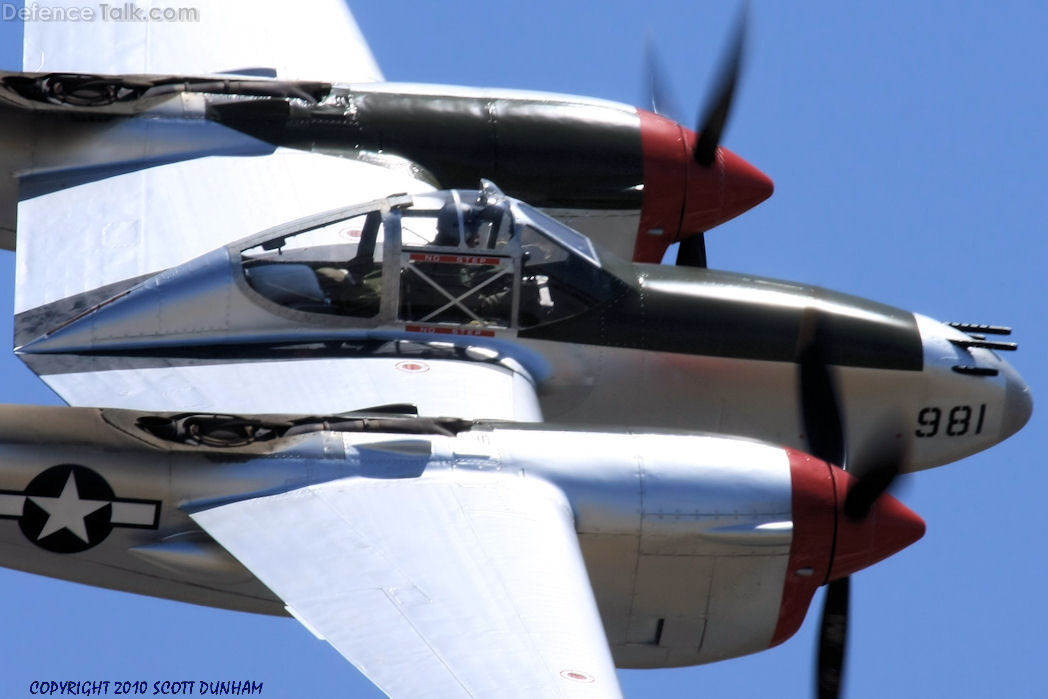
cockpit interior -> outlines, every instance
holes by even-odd
[[[299,231],[284,232],[240,250],[240,264],[247,286],[269,302],[299,312],[340,317],[370,325],[394,323],[459,326],[492,329],[528,328],[574,316],[605,299],[609,286],[597,252],[589,239],[535,208],[505,196],[487,180],[479,191],[452,190],[380,200],[369,207],[348,209],[346,215],[308,220]]]

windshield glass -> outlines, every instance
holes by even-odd
[[[513,228],[508,206],[500,201],[492,202],[479,192],[453,190],[445,193],[438,209],[428,200],[423,208],[412,207],[401,210],[401,230],[402,248],[399,313],[402,320],[431,323],[501,327],[511,327],[515,294],[514,281],[516,266],[514,252],[519,253],[511,244]]]
[[[564,246],[578,253],[593,265],[600,266],[598,257],[591,241],[584,235],[546,214],[522,202],[516,202],[515,210],[518,220],[529,221],[544,234],[552,238]]]
[[[299,311],[361,317],[373,317],[379,313],[382,272],[384,229],[381,211],[372,211],[269,241],[242,251],[241,258],[246,281],[254,290],[274,303]]]
[[[247,286],[270,302],[293,310],[368,320],[370,328],[383,317],[413,324],[466,326],[469,333],[499,329],[530,328],[574,317],[606,302],[614,294],[615,278],[603,270],[591,240],[544,213],[501,194],[495,186],[478,191],[456,190],[429,193],[385,208],[358,207],[304,219],[299,229],[292,225],[280,229],[262,243],[256,236],[239,255]]]
[[[503,202],[489,202],[473,193],[454,190],[448,192],[440,208],[433,208],[431,201],[426,201],[424,207],[411,207],[402,211],[402,243],[405,248],[432,247],[463,249],[480,249],[497,251],[507,247],[512,236],[512,219],[509,213],[509,207]]]

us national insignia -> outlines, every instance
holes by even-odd
[[[59,553],[77,553],[93,547],[105,540],[115,527],[157,529],[161,502],[154,500],[119,498],[101,475],[85,466],[74,464],[61,464],[46,469],[30,481],[24,491],[0,491],[0,518],[17,519],[21,530],[28,540],[47,550]]]

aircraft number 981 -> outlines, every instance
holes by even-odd
[[[944,409],[937,407],[926,407],[921,409],[918,415],[919,428],[915,430],[916,437],[929,438],[938,435],[940,430],[948,436],[962,436],[968,434],[980,434],[982,430],[986,411],[986,403],[978,405],[976,412],[970,405],[960,405],[952,407],[944,415]]]

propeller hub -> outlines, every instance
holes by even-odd
[[[826,581],[837,580],[876,563],[892,555],[920,539],[925,534],[925,523],[923,519],[894,497],[885,493],[876,498],[866,516],[860,520],[854,520],[845,513],[844,504],[847,492],[855,485],[856,479],[841,469],[830,467],[836,494],[836,534],[832,562]]]
[[[860,522],[853,521],[844,512],[845,496],[856,480],[844,471],[804,452],[787,448],[790,464],[792,494],[791,499],[793,534],[778,621],[770,646],[776,645],[791,637],[802,624],[817,587],[880,561],[921,538],[925,530],[924,521],[898,500],[887,494],[880,495],[871,507],[868,515]]]
[[[774,184],[768,176],[746,160],[724,147],[719,147],[714,161],[708,166],[703,166],[691,157],[687,164],[687,181],[684,206],[677,240],[682,240],[724,223],[749,210],[770,197],[774,190]],[[687,154],[692,154],[701,135],[681,126]]]
[[[717,156],[709,166],[698,164],[693,155],[698,139],[696,133],[667,118],[639,109],[641,121],[644,191],[639,232],[633,260],[658,263],[671,244],[706,231],[743,213],[771,196],[775,186],[770,178],[743,158],[722,147],[717,150]]]

